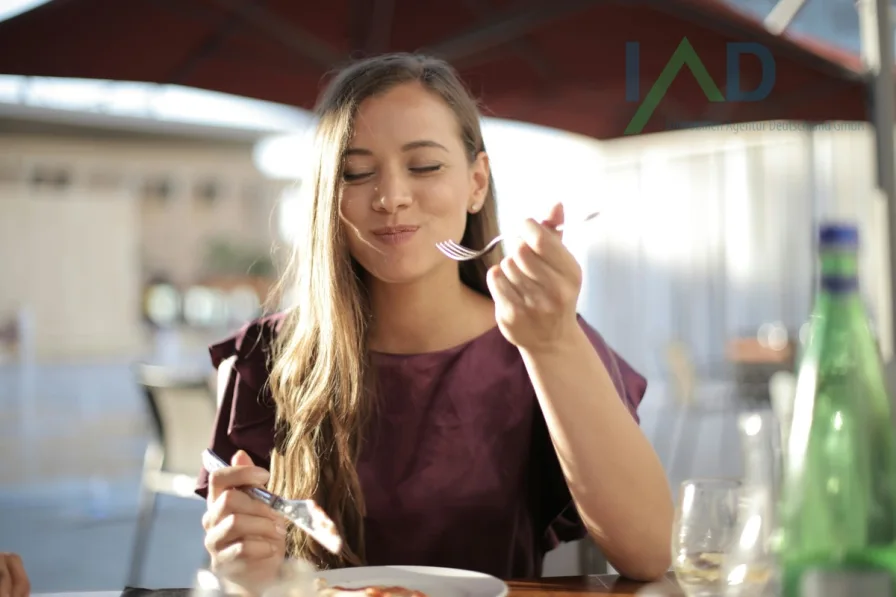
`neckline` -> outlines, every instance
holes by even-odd
[[[459,352],[473,344],[486,338],[497,332],[500,333],[500,327],[496,324],[483,332],[469,339],[454,346],[438,350],[419,353],[396,353],[368,350],[375,358],[392,359],[402,359],[445,356],[450,354]]]

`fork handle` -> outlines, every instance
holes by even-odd
[[[595,218],[601,213],[598,210],[597,212],[593,212],[580,219],[577,218],[573,221],[576,223],[583,223]],[[559,224],[555,229],[557,231],[562,231],[566,228],[567,222],[566,222]],[[574,222],[568,222],[569,224]]]
[[[269,506],[274,506],[276,501],[280,499],[269,491],[259,487],[242,487],[240,489],[256,499],[265,503]]]
[[[230,466],[223,459],[210,449],[205,449],[202,454],[202,459],[203,465],[209,473]],[[243,491],[256,499],[265,503],[271,507],[278,498],[273,494],[262,488],[249,486],[239,488]]]

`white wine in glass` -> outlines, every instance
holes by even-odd
[[[725,584],[722,579],[725,557],[735,536],[737,525],[738,502],[740,483],[734,480],[720,479],[698,479],[685,481],[680,488],[673,529],[672,548],[673,569],[677,580],[683,591],[691,597],[709,597],[723,594]]]

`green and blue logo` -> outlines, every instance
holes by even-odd
[[[626,43],[626,101],[641,103],[623,133],[629,135],[641,132],[683,67],[687,66],[710,102],[756,102],[765,99],[771,92],[775,82],[775,60],[768,48],[756,42],[731,42],[726,45],[726,77],[724,94],[707,70],[695,49],[686,37],[681,42],[642,101],[640,89],[640,42],[630,42]],[[760,60],[762,75],[760,82],[754,89],[746,91],[741,88],[741,55],[752,54]]]

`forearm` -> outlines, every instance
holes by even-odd
[[[535,389],[562,468],[583,521],[614,567],[625,575],[640,579],[653,579],[666,571],[669,565],[673,507],[668,484],[659,459],[620,397],[602,361],[584,332],[579,329],[568,341],[550,350],[535,352],[520,350]]]

